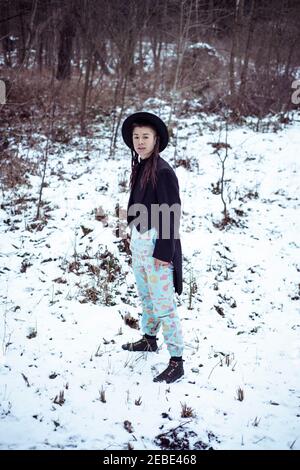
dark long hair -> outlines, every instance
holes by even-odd
[[[159,155],[159,147],[160,139],[155,127],[150,124],[146,123],[133,123],[132,128],[132,134],[135,127],[147,126],[151,128],[156,134],[156,142],[152,153],[150,157],[146,160],[144,169],[141,181],[141,188],[143,189],[150,179],[154,188],[156,186],[157,178],[156,169],[157,171],[157,162]],[[130,189],[132,189],[134,185],[137,176],[138,164],[138,153],[134,149],[132,144],[131,155],[132,155],[131,164]]]

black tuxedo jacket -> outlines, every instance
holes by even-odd
[[[134,225],[142,233],[154,227],[157,229],[158,235],[153,253],[153,257],[166,262],[172,262],[174,267],[173,276],[175,291],[180,295],[182,292],[182,252],[179,231],[180,207],[181,203],[177,176],[172,168],[164,159],[159,156],[157,164],[157,183],[155,189],[150,180],[142,190],[140,186],[141,177],[143,173],[147,160],[140,160],[137,177],[133,188],[130,193],[127,210],[127,222],[130,228]],[[170,229],[167,239],[165,233],[163,236],[163,211],[159,211],[157,216],[153,218],[153,213],[157,215],[157,209],[162,205],[166,205],[171,208],[170,217]],[[139,223],[139,213],[135,213],[134,204],[142,204],[146,209],[148,216],[143,219],[143,223]],[[174,214],[172,207],[176,209]],[[155,207],[156,211],[151,212]]]

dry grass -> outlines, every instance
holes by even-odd
[[[37,330],[34,326],[33,328],[30,328],[28,335],[26,337],[29,339],[35,338],[37,335]]]
[[[138,319],[133,318],[130,314],[131,313],[129,313],[124,316],[124,320],[125,324],[129,326],[131,328],[139,330],[139,323]]]
[[[194,410],[185,403],[181,404],[181,417],[184,418],[192,418],[196,416]]]
[[[134,430],[133,429],[132,423],[130,421],[126,420],[125,420],[123,424],[125,429],[130,433],[133,433]]]
[[[239,401],[243,401],[244,399],[244,390],[239,387],[237,391],[237,398]]]
[[[53,403],[57,404],[61,406],[63,405],[65,401],[64,394],[64,390],[63,390],[59,392],[59,395],[56,395],[53,401]]]
[[[92,287],[91,288],[87,288],[83,291],[84,299],[80,300],[80,303],[84,303],[91,302],[95,304],[98,301],[99,297],[99,293],[96,288]]]
[[[36,174],[37,169],[37,165],[24,157],[19,156],[16,152],[7,150],[1,152],[3,145],[0,148],[0,178],[1,184],[4,189],[9,189],[17,187],[21,185],[25,185],[30,188],[29,178],[29,174]]]
[[[106,399],[105,390],[103,388],[103,386],[99,392],[100,396],[99,399],[102,403],[106,403]]]

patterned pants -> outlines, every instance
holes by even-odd
[[[155,227],[141,235],[133,225],[131,237],[130,247],[132,254],[132,266],[143,311],[142,320],[142,329],[144,334],[155,336],[158,332],[161,324],[165,342],[171,356],[182,356],[183,348],[183,342],[181,326],[177,311],[174,293],[173,276],[173,266],[171,263],[167,266],[159,266],[158,270],[155,270],[153,253],[157,235]]]

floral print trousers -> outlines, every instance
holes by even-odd
[[[181,326],[177,311],[173,281],[173,267],[172,263],[164,266],[159,266],[157,270],[155,269],[153,253],[157,236],[157,232],[155,227],[141,235],[133,225],[131,236],[130,248],[132,253],[132,266],[143,311],[142,318],[142,329],[144,333],[155,337],[159,330],[161,325],[165,343],[171,356],[182,356],[183,348],[183,342]]]

